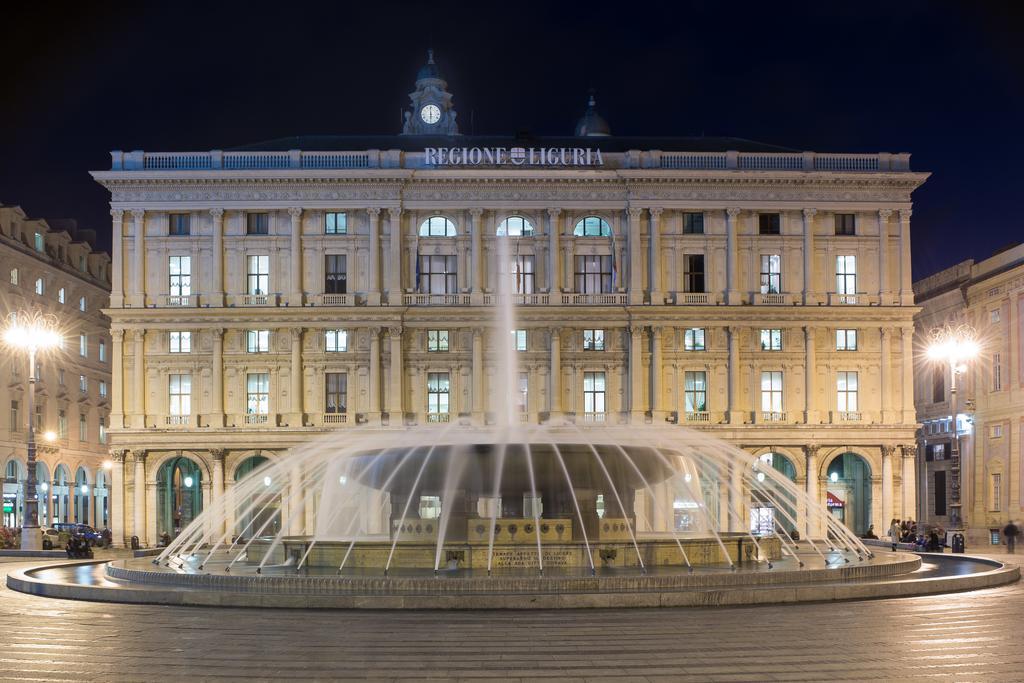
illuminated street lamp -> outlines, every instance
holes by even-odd
[[[962,515],[960,452],[960,437],[958,421],[958,407],[957,376],[966,371],[966,363],[976,357],[980,349],[974,328],[966,324],[961,324],[954,327],[947,324],[942,327],[933,329],[930,333],[927,354],[931,360],[948,363],[950,369],[951,381],[950,388],[952,417],[954,434],[951,443],[951,486],[950,525],[953,531],[961,531],[964,527]]]
[[[24,506],[21,543],[21,550],[39,550],[41,546],[41,537],[38,531],[38,501],[36,487],[36,453],[34,415],[34,395],[36,380],[36,370],[35,361],[36,353],[56,348],[62,344],[62,338],[58,330],[56,317],[51,314],[22,312],[9,314],[3,334],[3,343],[12,350],[27,351],[29,359],[28,390],[26,403],[28,420],[27,445],[27,473],[25,485]]]

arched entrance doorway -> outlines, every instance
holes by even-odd
[[[3,489],[2,495],[3,525],[12,528],[21,526],[23,503],[23,479],[21,462],[11,459],[6,465],[4,472]]]
[[[201,469],[195,461],[183,455],[179,455],[162,464],[157,473],[157,536],[165,534],[173,538],[199,515],[203,508],[201,474]]]
[[[858,535],[862,535],[872,523],[871,516],[872,497],[871,484],[871,468],[866,459],[856,453],[846,452],[835,457],[829,464],[827,472],[826,503],[830,513]]]
[[[797,528],[796,502],[777,481],[764,470],[772,469],[795,483],[797,472],[794,463],[786,456],[777,452],[768,452],[760,455],[754,466],[756,480],[763,489],[754,488],[751,495],[750,520],[750,529],[753,533],[765,535],[774,533],[780,529],[790,533]],[[771,501],[773,498],[781,504],[781,508],[777,508]]]
[[[89,524],[89,486],[86,472],[83,467],[79,467],[76,471],[74,490],[72,495],[73,499],[73,512],[75,522],[83,524]]]
[[[268,475],[263,475],[263,487],[253,493],[248,500],[237,500],[236,504],[240,517],[236,520],[235,535],[243,538],[260,537],[274,537],[281,529],[281,498],[279,494],[268,500],[264,492],[275,484]],[[234,478],[237,483],[253,475],[254,471],[268,461],[267,457],[257,453],[240,463],[235,472]]]
[[[109,528],[109,512],[108,491],[106,485],[106,474],[101,468],[96,475],[96,482],[93,488],[93,517],[95,525],[99,529]]]
[[[52,487],[51,498],[54,517],[54,523],[68,523],[70,520],[69,510],[70,506],[70,473],[65,465],[59,465],[56,470]]]

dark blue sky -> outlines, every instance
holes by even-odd
[[[570,133],[591,86],[597,89],[599,108],[618,135],[733,135],[812,151],[911,151],[913,169],[934,172],[931,180],[914,195],[914,278],[1024,238],[1018,194],[1023,190],[1024,150],[1019,129],[1024,118],[1024,20],[1008,3],[663,3],[413,3],[307,4],[296,1],[271,5],[203,3],[79,3],[62,8],[43,3],[8,3],[0,13],[4,31],[0,46],[0,202],[21,205],[34,217],[76,217],[109,244],[108,197],[86,172],[109,167],[109,149],[184,150],[222,148],[293,134],[395,134],[425,48],[432,43],[454,96],[464,133],[472,118],[476,133]]]

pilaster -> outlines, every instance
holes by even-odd
[[[651,305],[662,305],[665,301],[665,294],[663,289],[662,268],[661,237],[661,217],[664,209],[658,207],[650,207],[649,212],[650,221],[649,226],[649,301]]]
[[[643,305],[642,269],[641,236],[640,234],[641,226],[640,218],[643,210],[639,208],[629,208],[627,212],[628,216],[628,242],[629,264],[629,284],[628,301],[630,305]]]
[[[806,208],[802,211],[803,219],[804,242],[803,249],[803,305],[812,305],[818,303],[818,298],[813,289],[814,277],[814,219],[818,210],[811,208]]]
[[[210,290],[205,296],[207,305],[221,308],[224,304],[224,259],[223,222],[224,210],[220,208],[214,208],[209,211],[212,221],[213,246],[211,255],[212,263],[212,271],[210,281]]]
[[[290,306],[299,307],[303,306],[303,288],[302,277],[303,273],[302,262],[302,221],[303,209],[296,207],[288,208],[288,213],[290,217],[290,275],[291,287],[288,302]]]
[[[124,211],[120,209],[112,209],[110,213],[112,220],[111,284],[110,308],[122,308],[124,304],[124,290],[123,221]]]
[[[738,252],[737,220],[742,209],[729,207],[726,211],[727,233],[727,267],[726,304],[735,305],[743,303],[739,289]]]
[[[380,207],[372,207],[367,209],[369,228],[369,237],[368,244],[369,260],[367,294],[366,306],[379,306],[381,302],[380,269]]]

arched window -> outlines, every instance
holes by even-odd
[[[456,236],[455,224],[444,216],[431,216],[422,223],[418,234],[422,237],[452,237]]]
[[[611,229],[606,220],[596,216],[587,216],[579,221],[574,228],[574,236],[593,237],[611,237]]]
[[[534,233],[534,228],[531,222],[522,216],[514,215],[516,216],[510,216],[505,219],[497,226],[496,236],[532,236]]]

